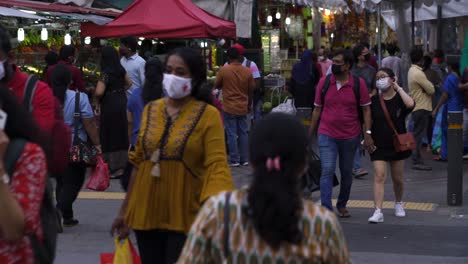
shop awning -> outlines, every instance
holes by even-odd
[[[116,17],[120,14],[118,12],[99,9],[93,8],[89,8],[60,4],[35,1],[21,0],[0,0],[0,6],[8,7],[12,7],[20,9],[27,9],[40,11],[47,12],[54,12],[73,13],[88,14],[92,14],[109,17]]]
[[[48,19],[37,15],[21,11],[16,9],[0,6],[0,15],[2,16],[15,17],[31,19]]]
[[[118,17],[110,23],[104,26],[99,26],[92,23],[82,23],[81,32],[81,36],[102,37],[120,37],[130,35],[139,37],[154,38],[176,39],[185,38],[228,38],[232,39],[236,37],[236,29],[235,24],[212,15],[198,7],[189,0],[136,0]]]

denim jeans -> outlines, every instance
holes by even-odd
[[[257,101],[254,105],[254,122],[257,121],[259,121],[262,117],[262,108],[263,104],[262,100]]]
[[[248,132],[247,116],[234,115],[223,112],[223,118],[227,136],[227,140],[229,152],[229,163],[242,163],[248,161]]]
[[[361,160],[362,156],[362,147],[359,145],[356,150],[356,151],[353,164],[353,171],[355,171],[361,169],[362,169],[362,164]]]
[[[333,138],[323,134],[319,134],[318,138],[318,142],[321,161],[322,171],[320,181],[320,193],[322,206],[332,210],[331,197],[332,199],[333,178],[336,168],[336,161],[339,156],[339,165],[341,177],[340,184],[340,192],[336,206],[338,209],[345,208],[349,199],[353,179],[352,174],[353,164],[356,151],[360,143],[360,136],[350,139],[342,140]]]

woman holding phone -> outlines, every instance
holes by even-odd
[[[393,182],[395,197],[395,215],[402,218],[406,215],[404,210],[402,201],[403,191],[403,182],[404,160],[411,156],[411,151],[397,152],[393,145],[393,141],[394,131],[389,124],[386,118],[381,103],[381,96],[387,109],[391,119],[398,133],[401,134],[406,133],[405,120],[407,116],[411,112],[415,105],[414,101],[398,84],[394,73],[391,69],[383,68],[376,73],[376,86],[379,92],[371,98],[372,102],[371,106],[372,120],[372,137],[375,144],[367,149],[369,153],[374,166],[374,197],[375,209],[374,213],[369,219],[369,223],[380,223],[384,221],[382,210],[384,195],[384,185],[386,177],[387,164],[390,164],[390,169]]]

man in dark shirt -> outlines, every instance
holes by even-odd
[[[59,55],[59,62],[56,64],[64,64],[69,68],[72,73],[72,82],[70,88],[72,90],[79,90],[80,92],[84,92],[85,86],[81,71],[76,67],[72,63],[74,62],[75,54],[75,50],[74,46],[70,45],[66,45],[61,48]],[[47,71],[45,80],[51,88],[52,86],[52,82],[51,78],[52,72],[55,67],[55,65],[49,67]]]

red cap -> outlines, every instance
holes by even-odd
[[[241,45],[237,43],[235,44],[234,44],[230,47],[233,48],[234,48],[238,50],[241,56],[244,52],[244,47]]]

